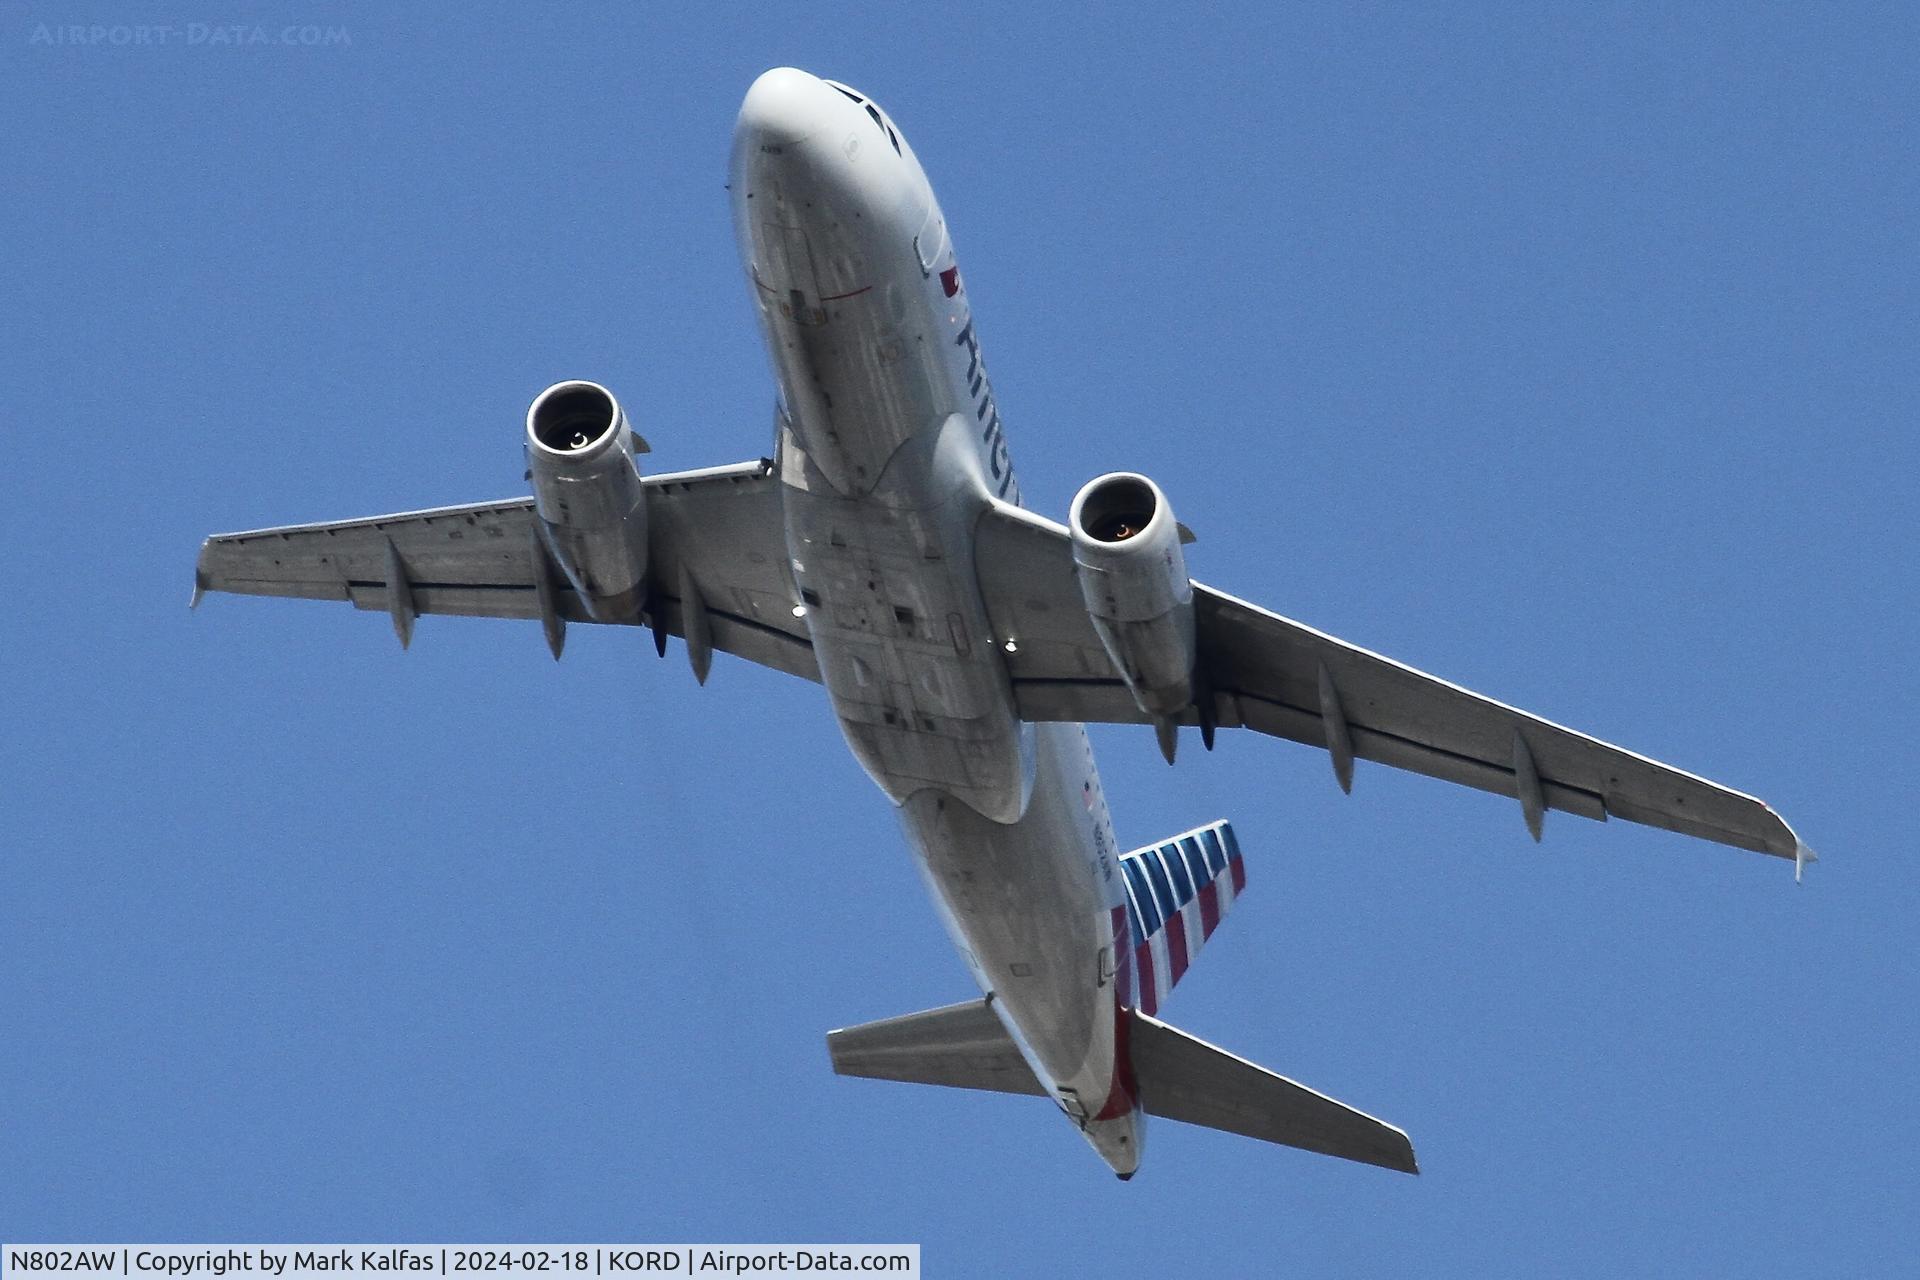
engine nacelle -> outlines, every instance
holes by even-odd
[[[1072,503],[1069,521],[1079,584],[1095,629],[1142,711],[1157,719],[1180,716],[1192,702],[1196,652],[1192,586],[1185,567],[1179,527],[1164,494],[1149,478],[1132,473],[1113,473],[1096,478],[1081,489]]]
[[[536,398],[527,414],[526,457],[543,539],[554,560],[596,620],[611,621],[632,618],[645,604],[648,546],[645,491],[635,456],[647,447],[631,430],[621,406],[604,386],[577,380],[554,384]]]

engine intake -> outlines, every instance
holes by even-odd
[[[1193,676],[1196,654],[1192,588],[1184,563],[1179,528],[1163,492],[1147,477],[1131,473],[1112,473],[1092,480],[1075,495],[1069,518],[1078,581],[1096,632],[1141,710],[1158,722],[1180,717],[1193,701]]]
[[[576,381],[556,384],[537,398],[529,413],[529,430],[533,439],[549,451],[562,454],[579,454],[606,439],[622,424],[623,414],[610,393],[598,384]]]
[[[557,383],[540,394],[528,409],[525,452],[544,544],[594,618],[611,622],[631,618],[644,606],[648,553],[646,495],[635,455],[647,451],[645,443],[632,432],[621,406],[607,388],[592,382],[575,380]]]

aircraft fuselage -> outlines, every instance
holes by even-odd
[[[1017,716],[1003,652],[1018,639],[993,633],[973,563],[974,526],[993,499],[1019,504],[1019,492],[967,296],[942,214],[915,155],[885,113],[853,91],[790,68],[766,73],[749,90],[735,131],[730,186],[735,228],[781,395],[776,447],[792,573],[824,683],[845,738],[861,765],[893,803],[955,944],[1031,1068],[1100,1154],[1124,1177],[1138,1165],[1143,1128],[1124,1048],[1115,1041],[1133,975],[1118,852],[1087,735],[1080,725],[1023,723]]]

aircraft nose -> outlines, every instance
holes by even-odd
[[[765,72],[754,81],[743,102],[736,126],[736,135],[743,141],[776,146],[798,143],[815,133],[824,123],[831,105],[831,91],[825,83],[809,73],[790,67],[780,67]]]
[[[927,220],[932,197],[924,179],[900,151],[879,110],[853,92],[801,70],[783,66],[766,72],[753,82],[742,103],[734,135],[728,182],[737,238],[759,284],[785,295],[796,288],[810,297],[826,298],[861,293],[874,283],[873,261],[911,245]]]

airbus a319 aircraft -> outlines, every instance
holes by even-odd
[[[1670,829],[1803,864],[1813,855],[1762,802],[1506,706],[1190,580],[1184,530],[1157,484],[1141,474],[1102,474],[1074,497],[1065,526],[1025,510],[947,223],[909,142],[879,105],[848,86],[785,67],[763,74],[746,94],[733,137],[730,191],[735,233],[779,389],[772,458],[643,478],[637,458],[649,450],[608,388],[564,380],[539,394],[526,414],[527,498],[211,537],[200,550],[195,590],[330,599],[388,613],[404,646],[422,613],[538,620],[557,659],[569,622],[647,626],[659,653],[677,635],[703,684],[716,649],[821,684],[852,753],[893,805],[951,936],[983,993],[980,999],[829,1033],[831,1062],[843,1074],[1049,1097],[1123,1180],[1138,1169],[1148,1114],[1409,1172],[1418,1172],[1407,1135],[1393,1127],[1173,1028],[1155,1016],[1246,883],[1242,853],[1224,820],[1124,853],[1117,846],[1084,722],[1147,724],[1170,763],[1185,728],[1210,749],[1218,729],[1244,728],[1326,749],[1343,790],[1363,758],[1515,798],[1536,841],[1548,810]]]

